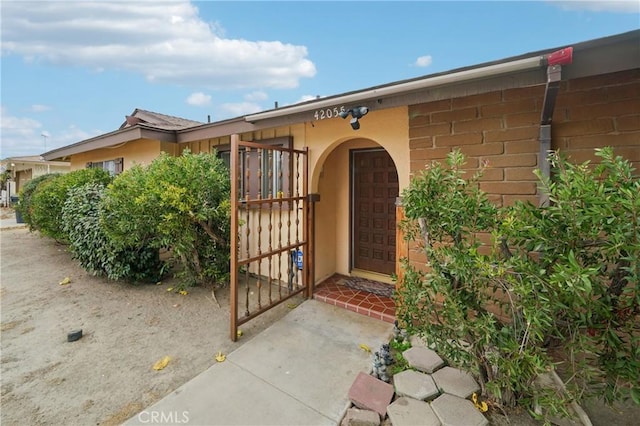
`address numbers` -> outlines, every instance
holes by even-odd
[[[339,107],[327,108],[314,111],[314,116],[315,120],[320,120],[333,118],[335,117],[339,117],[339,114],[345,111],[344,105]]]

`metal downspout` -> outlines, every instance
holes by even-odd
[[[559,90],[561,78],[561,69],[562,65],[571,63],[573,48],[569,47],[547,55],[547,80],[541,116],[539,135],[539,169],[543,177],[547,179],[551,177],[550,163],[548,157],[551,150],[551,139],[552,119],[554,111],[557,94]],[[539,206],[547,206],[549,203],[549,195],[541,192]]]

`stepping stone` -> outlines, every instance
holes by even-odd
[[[348,393],[348,397],[356,407],[374,411],[384,418],[386,410],[392,399],[394,394],[394,389],[392,385],[384,382],[366,373],[360,372],[353,383]]]
[[[407,361],[411,367],[415,368],[420,371],[428,373],[432,373],[443,366],[444,362],[437,353],[432,350],[425,347],[417,346],[419,347],[413,347],[403,352],[403,356]]]
[[[387,413],[390,421],[393,426],[440,426],[441,422],[428,403],[410,398],[406,397],[400,397],[387,407]]]
[[[395,375],[394,374],[393,380],[396,393],[399,396],[406,396],[418,400],[429,400],[437,397],[440,393],[432,377],[424,373],[412,370],[406,370]]]
[[[477,410],[471,401],[449,394],[443,394],[431,402],[431,407],[441,422],[443,426],[487,426],[489,423],[485,416]]]
[[[373,411],[367,410],[363,410],[356,408],[349,408],[340,426],[380,426],[380,415]]]
[[[412,335],[410,338],[410,342],[412,347],[425,347],[429,348],[429,347],[423,338],[417,335]]]
[[[468,398],[475,392],[479,392],[480,388],[478,384],[470,373],[461,370],[456,368],[449,367],[445,367],[432,374],[432,376],[437,386],[441,392],[457,396],[461,398]]]

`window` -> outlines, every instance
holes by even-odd
[[[248,189],[250,199],[257,199],[260,191],[260,198],[276,198],[280,196],[286,196],[291,187],[290,181],[292,177],[290,169],[291,164],[289,152],[282,151],[275,149],[268,149],[270,147],[280,147],[289,148],[292,144],[292,137],[282,137],[267,140],[255,141],[267,149],[251,148],[240,155],[240,174],[238,196],[239,200],[246,198]],[[230,170],[231,164],[231,158],[230,145],[217,146],[218,155]]]
[[[94,162],[89,162],[86,164],[86,168],[100,168],[109,172],[113,176],[120,174],[123,170],[123,158],[121,157],[116,159],[104,161]]]

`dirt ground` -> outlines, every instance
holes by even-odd
[[[214,357],[218,351],[228,354],[289,312],[288,302],[243,325],[243,336],[235,343],[229,339],[229,303],[228,290],[215,291],[220,307],[212,300],[210,288],[193,288],[186,297],[166,290],[174,285],[170,279],[158,285],[135,286],[88,275],[72,260],[65,247],[25,229],[0,230],[0,378],[1,382],[0,425],[113,425],[121,423],[171,392],[216,362]],[[613,410],[595,401],[582,406],[595,426],[629,426],[637,424],[640,408],[632,404],[619,404]],[[510,420],[498,415],[491,416],[491,424],[495,426],[522,425],[540,425],[524,413],[510,413]],[[167,367],[159,371],[153,370],[153,364],[165,356],[172,357]],[[67,342],[67,333],[82,328],[84,336],[76,342]],[[72,278],[68,285],[58,284],[66,277]],[[295,304],[303,300],[299,298],[290,301]]]
[[[119,424],[174,390],[216,362],[214,358],[218,351],[228,354],[288,312],[290,303],[283,304],[242,326],[243,336],[235,343],[229,339],[229,303],[228,290],[215,291],[221,308],[212,300],[210,288],[193,288],[186,296],[166,291],[172,286],[171,279],[156,285],[135,286],[92,276],[83,271],[71,258],[65,247],[25,229],[5,229],[0,232],[1,258],[0,312],[1,334],[1,407],[0,424],[5,425],[102,425]],[[67,333],[77,329],[83,329],[83,338],[74,342],[67,342]],[[155,362],[166,356],[172,357],[167,367],[159,371],[152,369]],[[59,285],[66,276],[72,279],[68,285]],[[302,299],[292,299],[292,303],[299,303]]]

